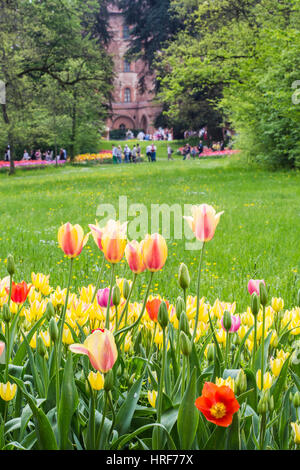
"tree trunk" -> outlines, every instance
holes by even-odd
[[[8,140],[10,147],[10,164],[9,175],[11,175],[15,173],[14,157],[14,137],[13,126],[11,123],[7,113],[7,109],[6,104],[1,104],[3,118],[5,123],[8,127]]]
[[[74,97],[72,112],[72,126],[71,141],[71,145],[70,152],[71,160],[74,160],[75,154],[75,143],[76,139],[77,123],[77,92],[78,91],[74,90],[73,99]]]

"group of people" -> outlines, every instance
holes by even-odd
[[[160,127],[157,131],[156,129],[153,134],[147,134],[142,131],[137,135],[138,140],[143,141],[172,141],[173,139],[173,129],[169,130],[170,129],[164,129]]]
[[[194,160],[196,157],[196,156],[200,157],[200,156],[203,152],[204,148],[203,143],[204,142],[200,141],[197,147],[191,147],[191,145],[187,143],[184,147],[182,151],[183,156],[183,160],[188,160],[192,157]]]
[[[141,148],[139,144],[135,145],[134,145],[132,149],[126,144],[123,151],[121,145],[115,146],[117,145],[113,145],[112,153],[113,157],[113,163],[116,164],[121,164],[122,162],[122,157],[124,153],[124,162],[127,163],[136,163],[141,161]]]
[[[35,160],[52,161],[54,155],[53,150],[47,149],[49,150],[41,152],[41,149],[35,150],[31,150],[30,153],[25,149],[23,154],[23,158],[21,158],[25,161],[31,160]],[[67,158],[67,153],[65,149],[61,148],[59,152],[58,159],[61,160],[66,160]]]

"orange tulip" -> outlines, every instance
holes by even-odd
[[[61,226],[58,232],[58,239],[59,245],[65,254],[71,258],[75,258],[75,257],[79,256],[83,248],[87,242],[89,235],[84,236],[83,228],[79,225],[73,225],[68,222],[64,225]]]
[[[202,392],[202,396],[196,399],[195,405],[203,414],[207,420],[219,426],[228,427],[232,422],[233,414],[239,410],[240,406],[231,388],[227,386],[218,386],[215,384],[207,381],[204,385]]]
[[[142,242],[141,244],[134,240],[127,244],[125,251],[125,256],[127,260],[129,267],[133,273],[138,274],[143,273],[146,269],[146,267],[143,260],[142,253]]]
[[[118,355],[117,349],[113,335],[110,331],[106,330],[102,330],[98,329],[98,330],[93,331],[93,333],[87,337],[83,344],[73,344],[69,346],[70,350],[75,353],[87,355],[89,358],[92,366],[97,370],[103,373],[105,373],[112,369],[117,359]]]
[[[150,272],[154,272],[158,271],[164,267],[167,258],[168,250],[167,245],[165,239],[161,235],[156,233],[157,234],[147,235],[145,239],[142,243],[142,255],[145,266]]]
[[[111,263],[115,264],[121,261],[123,257],[127,241],[126,237],[127,223],[122,224],[118,221],[110,220],[107,224],[104,230],[102,241],[103,252],[106,259]]]
[[[12,281],[11,299],[14,303],[19,304],[23,304],[26,300],[29,292],[32,286],[33,285],[28,286],[26,282],[22,281],[21,283],[17,284],[13,282]],[[6,289],[7,294],[9,294],[9,289],[8,287],[4,288]]]
[[[146,304],[146,309],[149,316],[152,321],[157,322],[159,308],[162,302],[162,300],[158,298],[153,298],[155,299],[148,300]],[[165,302],[167,306],[167,310],[169,307],[169,305],[168,301],[165,301]]]
[[[211,205],[203,204],[195,207],[195,205],[191,207],[192,216],[188,217],[184,217],[187,221],[196,237],[200,241],[205,242],[210,241],[213,237],[221,215],[225,212],[216,213],[215,209]]]

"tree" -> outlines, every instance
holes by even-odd
[[[7,137],[11,147],[11,165],[10,172],[14,172],[14,151],[15,129],[21,115],[39,96],[48,95],[52,84],[62,92],[67,89],[71,90],[73,121],[72,146],[75,145],[77,97],[89,90],[87,96],[91,96],[90,90],[101,97],[100,102],[104,111],[103,103],[109,96],[112,80],[112,63],[99,43],[99,39],[86,32],[83,27],[83,19],[87,19],[98,5],[94,0],[83,2],[78,0],[42,1],[34,0],[30,2],[23,0],[7,0],[0,3],[0,78],[6,83],[7,95],[7,101],[2,106],[2,115],[7,128]],[[40,87],[36,95],[37,88],[43,77],[49,77],[43,84],[44,89]]]

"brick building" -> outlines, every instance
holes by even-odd
[[[161,106],[154,102],[155,96],[153,92],[148,91],[141,95],[138,89],[138,81],[145,68],[145,64],[140,60],[130,63],[126,61],[124,57],[129,46],[129,30],[124,21],[124,17],[121,11],[112,4],[109,8],[109,26],[112,39],[108,48],[108,52],[113,56],[114,60],[116,77],[115,81],[112,108],[112,114],[107,124],[108,130],[123,129],[143,129],[145,133],[153,133],[154,128],[153,123],[156,117],[161,111]],[[146,88],[149,90],[154,86],[151,77],[146,78]]]

